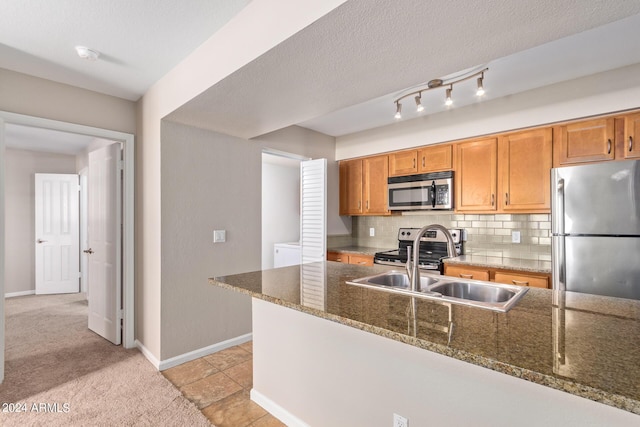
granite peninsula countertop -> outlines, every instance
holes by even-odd
[[[550,274],[552,265],[550,261],[533,260],[518,258],[499,257],[480,255],[475,255],[470,254],[463,255],[453,258],[444,259],[444,263],[449,264],[462,264],[471,266],[491,268],[498,268],[521,271],[525,272],[544,273]]]
[[[365,267],[334,262],[323,262],[212,278],[209,283],[277,304],[500,372],[609,405],[640,415],[640,301],[531,288],[515,307],[506,313],[452,304],[444,304],[378,290],[348,285],[346,281],[389,270],[381,266]],[[306,277],[318,278],[325,277],[324,283]],[[450,330],[449,317],[454,325]]]
[[[372,256],[376,254],[374,253],[392,250],[391,248],[380,248],[360,246],[343,246],[339,247],[327,248],[327,251],[332,252],[337,252],[353,254],[364,255],[370,255]]]

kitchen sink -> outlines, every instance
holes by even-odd
[[[512,308],[523,295],[528,291],[528,287],[501,284],[476,280],[461,281],[451,277],[420,273],[420,288],[417,292],[410,289],[408,275],[401,271],[393,270],[383,273],[347,281],[347,284],[365,287],[427,299],[438,302],[467,305],[501,312],[505,312]]]
[[[393,271],[388,273],[370,277],[364,279],[370,283],[377,285],[403,289],[409,289],[409,279],[407,273]],[[420,276],[420,288],[423,289],[437,282],[433,277]],[[356,279],[359,280],[364,280],[362,279]]]

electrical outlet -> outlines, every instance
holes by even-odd
[[[511,234],[512,239],[512,243],[520,243],[521,241],[521,236],[520,231],[512,231],[512,236]]]
[[[408,419],[400,415],[394,413],[393,416],[393,427],[408,427]]]
[[[369,229],[369,235],[370,237],[374,237],[375,235],[375,228],[371,227]]]

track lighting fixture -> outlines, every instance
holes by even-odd
[[[424,110],[424,108],[422,104],[421,103],[421,93],[420,93],[416,96],[415,97],[416,107],[416,111],[419,112],[425,111]]]
[[[477,78],[477,90],[476,94],[477,96],[481,96],[484,95],[485,92],[483,86],[483,81],[484,73],[482,73],[480,77]]]
[[[452,89],[452,85],[447,89],[446,90],[446,94],[445,105],[449,106],[452,105],[453,102],[451,96]]]
[[[488,68],[483,69],[461,77],[459,77],[452,81],[445,81],[441,79],[431,79],[424,88],[406,94],[393,101],[396,105],[396,112],[394,117],[397,119],[402,119],[401,111],[402,105],[400,101],[413,95],[416,105],[416,111],[420,112],[424,111],[424,107],[422,103],[422,93],[436,88],[446,87],[445,101],[445,105],[450,106],[453,104],[452,95],[453,85],[465,81],[477,76],[477,90],[476,95],[481,97],[485,93],[483,85],[484,75]]]
[[[396,101],[396,112],[394,117],[397,119],[401,119],[402,117],[401,112],[402,108],[402,104],[400,102]]]

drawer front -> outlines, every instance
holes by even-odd
[[[334,261],[344,263],[349,263],[349,255],[337,252],[327,252],[327,260],[330,261]]]
[[[445,275],[465,279],[469,279],[489,281],[489,270],[483,269],[478,269],[466,267],[458,266],[453,266],[445,265]]]
[[[514,285],[535,287],[542,288],[548,288],[548,278],[535,276],[529,276],[516,274],[497,272],[495,274],[495,282],[500,283]]]
[[[373,266],[373,256],[361,255],[349,255],[349,264],[352,264],[368,266]]]

